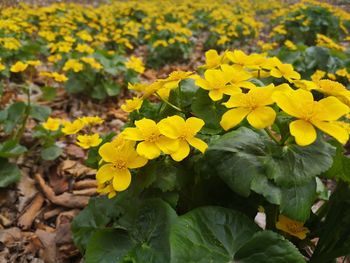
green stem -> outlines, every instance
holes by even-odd
[[[178,111],[183,112],[182,109],[181,109],[175,105],[164,99],[157,93],[155,93],[157,97],[163,101],[165,103],[171,107]]]
[[[26,124],[30,114],[31,106],[31,98],[30,93],[31,95],[31,90],[30,85],[28,85],[27,94],[27,103],[25,111],[25,114],[23,119],[22,124],[15,137],[15,141],[19,142],[25,130]]]
[[[279,141],[278,140],[272,133],[268,128],[266,128],[264,129],[271,139],[279,145],[282,143]]]

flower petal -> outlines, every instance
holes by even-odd
[[[247,116],[250,111],[250,110],[246,108],[240,107],[241,108],[237,108],[229,110],[223,114],[220,124],[223,128],[225,130],[229,130],[229,129],[234,127],[237,125]]]
[[[118,150],[117,145],[116,145],[113,143],[104,143],[99,149],[99,154],[105,162],[115,162],[115,160],[117,160],[119,155],[118,154]]]
[[[167,137],[172,139],[176,139],[182,135],[181,132],[181,131],[185,126],[185,120],[179,116],[177,115],[173,115],[175,116],[168,117],[162,120],[157,124],[159,129],[160,133]]]
[[[179,162],[180,161],[181,161],[188,156],[189,152],[190,152],[190,148],[187,142],[188,141],[181,140],[179,143],[179,147],[177,151],[171,154],[172,159]]]
[[[211,91],[210,89],[208,96],[209,94],[209,96],[213,101],[217,101],[221,99],[222,99],[223,95],[223,92],[221,90],[217,89],[212,89]]]
[[[345,145],[349,138],[349,133],[342,127],[339,125],[335,123],[326,122],[320,121],[313,121],[312,123],[318,128],[324,132],[328,134],[333,137],[341,143]]]
[[[317,136],[315,128],[310,123],[303,120],[296,120],[292,122],[289,124],[291,135],[295,136],[296,143],[301,146],[306,146],[312,143],[316,140]]]
[[[250,113],[248,114],[247,119],[250,124],[251,125],[255,128],[260,129],[265,128],[272,125],[275,121],[276,113],[271,107],[263,106],[265,107],[259,107],[254,110]]]
[[[317,104],[319,107],[320,111],[317,115],[316,118],[322,120],[326,120],[330,121],[339,119],[342,116],[348,113],[349,111],[349,107],[340,101],[336,98],[332,96],[330,96],[319,101]]]
[[[158,148],[156,144],[151,142],[145,141],[138,143],[136,150],[138,154],[147,158],[148,159],[153,159],[157,158],[161,154],[161,150]]]
[[[177,150],[179,146],[179,140],[175,139],[171,139],[164,136],[162,136],[155,142],[159,149],[166,154],[169,154],[173,152],[177,151]]]
[[[208,145],[202,140],[198,138],[194,137],[190,138],[188,138],[186,139],[189,144],[200,151],[200,152],[204,153],[205,151],[208,147]]]
[[[106,182],[111,180],[115,174],[116,174],[117,170],[114,166],[113,164],[106,164],[99,168],[96,174],[96,178],[99,184],[102,184]]]
[[[193,117],[191,117],[186,120],[186,127],[190,133],[194,134],[193,135],[199,132],[204,125],[205,124],[203,120],[199,118]]]
[[[294,99],[290,97],[289,92],[288,94],[284,92],[278,91],[276,92],[274,92],[272,96],[273,100],[277,103],[278,107],[288,114],[295,117],[301,117],[301,113],[298,110],[298,109],[293,100]]]
[[[116,173],[114,174],[113,183],[113,188],[117,191],[122,191],[126,190],[129,186],[131,182],[131,174],[129,170],[127,169],[117,169]]]
[[[137,128],[127,128],[123,130],[121,134],[124,138],[128,140],[139,141],[144,139],[144,137],[141,131]]]

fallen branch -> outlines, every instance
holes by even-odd
[[[97,194],[96,190],[98,189],[94,187],[95,188],[90,188],[78,190],[74,190],[73,193],[75,195],[91,196],[93,196]]]
[[[34,198],[27,209],[26,210],[19,218],[18,221],[18,226],[26,230],[30,228],[33,222],[41,208],[44,202],[44,198],[42,194],[40,193],[38,193]]]
[[[73,186],[75,190],[85,189],[88,188],[92,188],[97,187],[97,181],[95,180],[89,179],[87,179],[85,180],[76,181]]]
[[[35,173],[35,178],[46,197],[53,203],[57,205],[58,205],[71,208],[83,208],[88,205],[89,197],[87,196],[77,196],[73,194],[67,192],[60,195],[55,195],[55,194],[52,188],[48,186],[42,177],[39,173]]]

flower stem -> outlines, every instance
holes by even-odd
[[[282,144],[280,142],[272,133],[268,128],[266,128],[264,129],[271,139],[279,145]]]
[[[175,105],[164,99],[157,93],[155,93],[157,97],[163,101],[165,103],[171,107],[178,111],[183,112],[182,109],[181,109]]]

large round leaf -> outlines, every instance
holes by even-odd
[[[294,245],[282,236],[278,234],[271,231],[262,231],[257,233],[243,246],[238,250],[235,256],[235,261],[242,263],[281,263],[279,262],[288,263],[300,263],[305,262],[302,255]]]
[[[202,207],[194,210],[178,218],[177,223],[172,227],[170,241],[171,239],[171,263],[206,263],[210,262],[221,263],[233,262],[234,255],[239,248],[252,237],[253,234],[259,230],[258,226],[247,217],[241,213],[228,209],[220,207]]]

